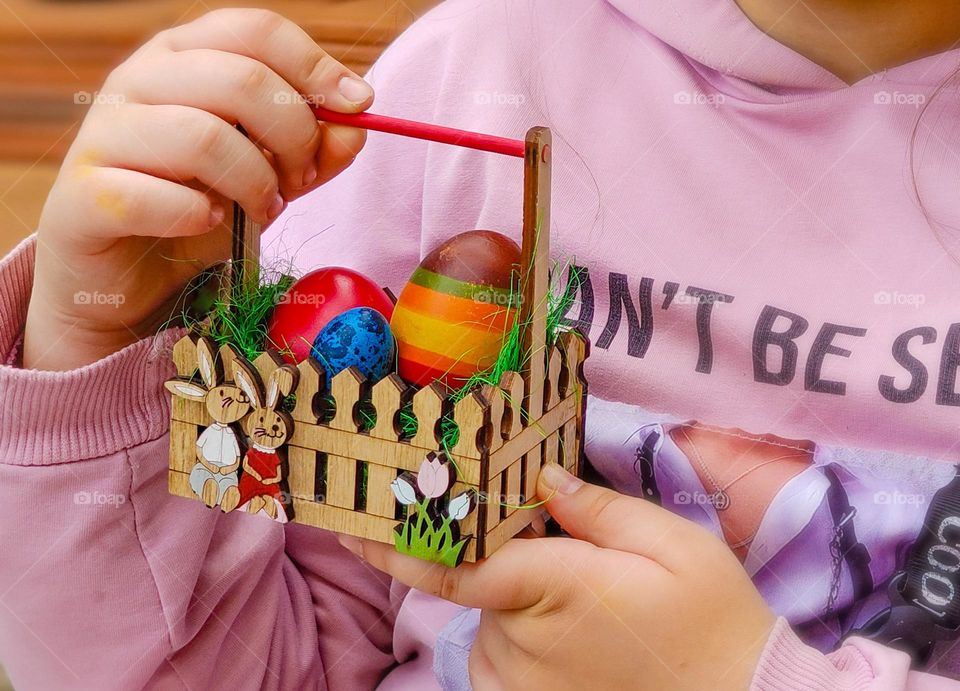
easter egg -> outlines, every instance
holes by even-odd
[[[333,318],[353,308],[366,307],[374,309],[389,321],[393,308],[393,302],[384,290],[364,275],[351,269],[340,267],[327,267],[310,272],[295,282],[279,301],[274,309],[269,322],[267,335],[271,346],[281,350],[289,363],[296,364],[308,357],[315,339]]]
[[[509,330],[515,316],[519,278],[520,248],[510,239],[494,231],[474,230],[457,235],[430,252],[422,261],[402,291],[394,309],[391,325],[398,349],[398,374],[408,382],[421,386],[437,380],[452,388],[460,387],[470,376],[491,366],[499,354],[504,334]]]
[[[377,311],[368,307],[357,307],[349,310],[333,318],[320,332],[313,343],[310,355],[323,367],[326,374],[328,389],[333,376],[353,365],[370,381],[376,382],[392,371],[396,353],[394,339],[388,321]]]

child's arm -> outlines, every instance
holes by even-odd
[[[0,501],[6,518],[0,524],[0,656],[19,688],[231,688],[368,688],[394,663],[389,635],[393,620],[387,578],[374,574],[318,530],[307,539],[322,567],[308,574],[284,549],[289,538],[282,526],[255,516],[224,515],[166,493],[169,401],[162,382],[174,374],[166,353],[179,333],[138,340],[155,332],[166,302],[199,267],[172,259],[191,257],[208,264],[229,254],[225,228],[206,233],[210,209],[238,197],[252,216],[265,221],[276,189],[290,199],[345,167],[364,141],[363,133],[337,128],[317,130],[301,98],[274,99],[268,83],[278,74],[263,63],[227,52],[247,49],[265,62],[280,57],[297,78],[319,82],[310,92],[345,110],[363,108],[338,102],[341,67],[323,56],[290,25],[265,12],[220,12],[160,36],[113,76],[107,87],[130,97],[121,107],[102,103],[92,110],[47,203],[38,240],[28,241],[0,264],[0,355],[10,365],[31,304],[24,364],[57,372],[0,367]],[[267,159],[214,115],[239,119],[276,154]],[[323,242],[356,248],[356,233],[332,233]],[[378,261],[400,263],[392,249],[378,246]],[[246,120],[269,117],[273,135]],[[316,181],[301,187],[313,160],[317,165]],[[223,91],[209,78],[212,71],[225,78]],[[223,60],[246,70],[221,69]],[[418,243],[405,238],[415,258]]]
[[[386,579],[374,577],[330,538],[315,544],[322,552],[324,583],[339,578],[351,580],[351,589],[323,601],[322,612],[315,612],[317,582],[309,582],[286,553],[284,527],[257,516],[224,515],[195,502],[169,496],[166,477],[169,405],[161,383],[173,373],[166,358],[156,352],[150,339],[82,369],[54,374],[0,367],[0,502],[5,520],[0,521],[0,656],[17,688],[325,688],[336,675],[338,688],[366,688],[393,663],[389,645],[383,650],[362,638],[363,631],[393,623],[389,613],[378,622],[389,601]],[[0,264],[0,350],[8,353],[27,300],[31,243]],[[347,665],[322,656],[323,642],[345,624],[361,634],[352,640],[357,652]],[[175,333],[159,345],[170,345]]]

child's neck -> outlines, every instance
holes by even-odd
[[[735,0],[741,9],[755,25],[777,41],[791,48],[851,84],[874,73],[924,57],[949,50],[960,45],[960,3],[936,0],[778,0]]]

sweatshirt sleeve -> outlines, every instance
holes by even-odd
[[[308,541],[324,568],[307,575],[285,549],[288,538],[281,524],[236,512],[228,515],[167,493],[168,416],[171,408],[162,382],[174,375],[168,352],[182,332],[172,331],[138,342],[99,362],[68,372],[42,372],[0,367],[0,554],[0,657],[17,689],[88,688],[371,688],[393,663],[390,640],[375,627],[391,628],[389,580],[367,570],[329,534],[314,530]],[[0,352],[5,358],[14,348],[22,331],[32,279],[35,239],[31,237],[0,263]],[[325,640],[333,636],[354,648],[349,664],[324,657]],[[70,347],[69,332],[50,347]]]
[[[906,653],[892,649],[866,639],[854,637],[849,639],[835,652],[824,654],[803,643],[793,631],[786,619],[780,617],[768,639],[750,687],[751,691],[784,691],[788,689],[802,689],[809,691],[960,691],[960,683],[946,678],[910,670],[910,658]]]
[[[36,372],[0,365],[0,500],[5,516],[0,528],[0,656],[17,688],[160,688],[370,689],[394,666],[394,623],[404,591],[341,548],[332,534],[304,526],[279,524],[237,512],[226,515],[167,493],[169,399],[162,382],[174,375],[168,353],[181,333],[174,330],[134,344],[108,358],[71,372]],[[366,147],[346,173],[290,206],[263,236],[263,261],[304,271],[320,266],[347,265],[398,291],[419,260],[426,147],[418,141],[371,132]],[[434,120],[433,66],[450,33],[420,24],[390,47],[369,76],[377,91],[376,111],[420,120]],[[33,274],[34,239],[29,239],[0,263],[0,362],[10,363],[23,329]],[[70,347],[69,331],[49,347]]]

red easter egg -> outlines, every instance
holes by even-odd
[[[393,311],[393,302],[384,290],[364,275],[351,269],[342,267],[325,267],[308,273],[293,284],[274,309],[268,327],[268,336],[271,346],[284,351],[284,358],[294,365],[308,357],[317,334],[336,316],[356,307],[367,307],[377,310],[389,321]]]
[[[513,323],[518,302],[520,249],[510,238],[489,230],[473,230],[454,236],[429,253],[422,261],[400,294],[391,322],[398,349],[398,374],[408,382],[422,386],[436,380],[452,388],[458,388],[474,374],[493,365],[500,351],[505,334]]]

